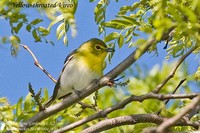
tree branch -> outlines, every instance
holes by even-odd
[[[56,82],[58,81],[54,79],[46,70],[42,67],[34,54],[29,48],[27,45],[20,44],[22,47],[30,53],[34,60],[34,64],[44,72],[55,84]]]
[[[28,128],[43,120],[56,113],[70,106],[84,98],[88,96],[97,90],[106,85],[109,81],[110,80],[115,78],[125,70],[132,64],[149,49],[153,44],[157,40],[153,39],[150,39],[150,40],[143,44],[139,47],[133,52],[123,61],[108,73],[104,76],[98,80],[91,83],[89,86],[82,90],[80,94],[79,95],[75,94],[73,94],[68,97],[62,101],[54,105],[47,108],[46,110],[39,112],[34,116],[25,122],[20,124],[20,131],[25,131],[27,127]]]
[[[82,131],[81,133],[91,133],[104,131],[112,128],[124,125],[131,125],[139,123],[152,123],[159,124],[168,119],[155,114],[138,114],[136,115],[123,116],[109,119],[103,120],[92,126]],[[200,126],[195,123],[187,122],[185,122],[184,119],[173,124],[173,126],[195,126],[193,127]]]
[[[181,64],[194,50],[198,48],[198,45],[196,45],[192,48],[178,60],[176,66],[175,64],[174,70],[173,68],[171,72],[168,76],[168,77],[163,80],[161,84],[159,84],[153,92],[155,93],[159,93],[159,92],[166,83],[172,78],[173,78],[176,72],[176,71]]]
[[[157,128],[157,133],[164,133],[166,129],[173,125],[178,121],[189,112],[193,110],[196,106],[200,104],[200,95],[198,95],[198,96],[194,98],[194,100],[188,105],[184,108],[183,108],[181,112],[173,117],[166,120]]]
[[[110,113],[117,110],[122,109],[128,104],[132,102],[133,101],[139,101],[141,102],[147,99],[156,99],[163,100],[172,99],[189,98],[193,98],[200,94],[200,93],[188,94],[171,94],[165,95],[152,93],[148,93],[140,96],[135,96],[133,95],[122,101],[97,113],[88,117],[73,123],[64,127],[54,131],[53,133],[61,133],[65,131],[68,131],[79,126],[91,121],[99,118],[103,118],[107,116]]]

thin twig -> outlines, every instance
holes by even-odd
[[[196,96],[198,97],[195,97],[193,101],[188,105],[184,108],[183,107],[182,111],[173,117],[166,120],[157,128],[157,133],[164,133],[166,129],[173,125],[178,121],[189,112],[193,110],[196,106],[200,104],[200,95]]]
[[[175,94],[179,87],[185,82],[186,78],[185,78],[181,80],[178,85],[172,93],[173,94]],[[167,105],[170,100],[171,99],[169,99],[165,101],[165,105]]]
[[[117,110],[122,109],[127,105],[133,101],[139,101],[141,102],[147,99],[156,99],[163,100],[172,99],[189,98],[193,98],[198,95],[200,95],[200,93],[188,94],[169,94],[165,95],[152,93],[147,93],[149,94],[140,95],[142,96],[137,96],[133,95],[122,101],[97,113],[88,117],[83,119],[61,128],[57,130],[55,130],[55,133],[61,133],[67,131],[68,131],[86,123],[99,118],[104,118],[110,113]]]
[[[172,93],[172,94],[176,94],[175,93],[178,89],[184,82],[186,79],[187,78],[185,78],[181,80],[178,85],[174,90]],[[169,99],[165,101],[165,107],[167,105],[170,100],[171,99]],[[162,109],[161,109],[156,113],[159,115],[161,113]]]
[[[55,83],[58,81],[54,79],[46,70],[42,67],[34,54],[29,48],[27,45],[20,44],[22,47],[23,45],[24,50],[25,49],[30,53],[34,60],[34,64],[44,72],[51,80]]]
[[[178,60],[174,68],[175,69],[172,69],[171,73],[167,76],[168,77],[164,79],[161,84],[159,84],[153,92],[155,93],[159,93],[163,86],[172,78],[173,78],[176,72],[176,71],[183,61],[197,48],[199,47],[197,45],[192,48]]]

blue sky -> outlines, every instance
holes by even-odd
[[[90,3],[87,1],[83,1],[79,1],[79,2],[76,14],[76,18],[78,33],[75,38],[72,38],[69,33],[69,45],[67,48],[62,41],[57,41],[55,33],[57,26],[53,26],[53,28],[49,36],[45,37],[50,40],[51,40],[56,44],[53,46],[44,42],[40,43],[35,43],[32,37],[31,33],[28,33],[25,29],[25,25],[19,33],[19,37],[21,38],[21,43],[28,45],[38,59],[41,65],[56,79],[57,79],[62,68],[66,56],[72,51],[80,46],[80,44],[89,39],[95,37],[102,39],[102,36],[98,36],[98,31],[97,26],[94,21],[94,8],[97,3]],[[25,97],[28,92],[28,83],[30,82],[36,91],[40,88],[48,88],[51,95],[55,84],[39,69],[35,66],[32,58],[28,52],[22,48],[20,48],[19,55],[14,59],[10,54],[10,44],[5,45],[0,45],[0,97],[7,97],[11,104],[15,104],[21,96]],[[153,54],[146,54],[136,63],[142,64],[146,64],[150,68],[157,64],[161,64],[164,59],[166,55],[166,51],[162,49],[164,45],[159,43],[159,56],[153,56]],[[134,49],[125,45],[120,49],[117,48],[111,64],[108,64],[105,73],[113,68],[130,54]],[[125,1],[117,3],[111,0],[111,3],[108,7],[106,17],[107,15],[107,20],[114,17],[117,12],[121,6],[133,4],[129,1]],[[21,10],[28,15],[29,21],[33,20],[39,17],[45,20],[40,24],[47,28],[50,22],[44,15],[42,17],[34,8],[26,9]],[[8,21],[0,18],[0,37],[5,36],[9,36],[11,35]],[[189,66],[190,73],[194,73],[198,66],[199,59],[195,59],[195,55],[188,57],[187,61],[195,62]]]

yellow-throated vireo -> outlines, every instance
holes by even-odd
[[[50,106],[52,102],[56,99],[60,99],[72,93],[80,90],[83,89],[89,85],[94,79],[98,79],[99,78],[103,75],[103,71],[105,67],[105,59],[107,55],[108,52],[112,52],[116,51],[112,48],[108,48],[106,44],[101,40],[96,38],[93,38],[82,44],[79,48],[75,50],[66,57],[65,63],[61,73],[55,86],[53,94],[45,104],[44,107],[46,107]]]

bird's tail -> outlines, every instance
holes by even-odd
[[[44,104],[43,107],[46,108],[50,106],[55,99],[55,97],[54,99],[52,95]]]

